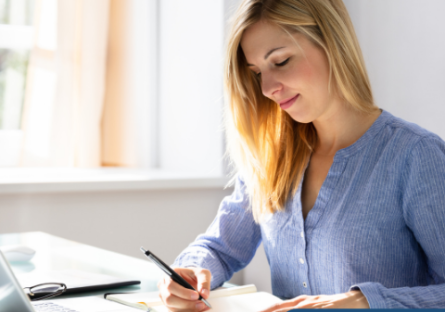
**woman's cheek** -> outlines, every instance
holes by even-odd
[[[294,86],[296,87],[298,92],[298,86],[303,86],[308,83],[312,81],[313,77],[313,71],[311,67],[306,64],[296,64],[288,71],[286,79],[288,81]]]

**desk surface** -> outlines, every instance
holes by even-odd
[[[105,292],[122,291],[157,291],[157,281],[162,277],[163,273],[153,264],[148,261],[143,259],[143,255],[141,252],[141,259],[131,257],[83,244],[65,239],[41,232],[26,232],[28,233],[6,234],[0,234],[0,246],[11,245],[26,245],[36,250],[36,255],[29,263],[13,264],[11,266],[15,274],[41,271],[74,269],[94,273],[99,273],[119,277],[140,280],[141,284],[138,286],[131,286],[107,291]],[[97,296],[98,292],[88,294]]]

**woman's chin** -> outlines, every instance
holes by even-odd
[[[288,112],[289,116],[294,120],[299,123],[308,124],[306,123],[311,123],[313,120],[310,116],[309,114],[299,113],[292,112]]]

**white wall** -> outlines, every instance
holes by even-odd
[[[222,187],[201,189],[128,191],[94,192],[45,193],[41,194],[24,193],[20,194],[0,194],[0,233],[12,233],[34,231],[43,231],[58,236],[101,248],[136,257],[142,257],[138,248],[142,245],[153,251],[168,263],[172,263],[178,254],[201,233],[205,231],[214,218],[220,203],[223,198],[231,193],[232,189],[223,190]],[[242,271],[231,280],[239,285],[243,283]]]
[[[196,0],[192,1],[172,0],[161,0],[160,4],[159,35],[160,47],[159,51],[160,61],[159,67],[160,79],[159,100],[160,168],[170,170],[223,173],[222,159],[223,154],[222,127],[222,65],[224,13],[223,0]]]
[[[445,0],[344,0],[353,21],[363,52],[369,73],[377,105],[397,116],[417,124],[439,135],[445,140],[445,98],[443,94],[445,83]]]

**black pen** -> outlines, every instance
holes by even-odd
[[[190,289],[196,291],[191,285],[172,269],[160,259],[157,257],[151,252],[147,250],[140,246],[140,250],[155,264],[174,281],[185,288]],[[203,301],[206,305],[207,307],[212,308],[211,306],[198,292],[199,296],[199,300]]]

